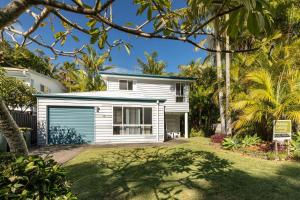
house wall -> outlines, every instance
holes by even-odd
[[[152,103],[127,102],[107,101],[95,100],[61,99],[38,98],[37,102],[38,136],[38,145],[43,145],[47,144],[47,106],[91,106],[95,107],[95,121],[94,125],[95,133],[95,143],[136,143],[157,142],[157,133],[159,133],[159,142],[164,142],[164,107],[162,104]],[[153,135],[113,135],[113,106],[123,106],[142,107],[152,107],[152,117]],[[157,107],[159,108],[159,112],[157,112]],[[100,108],[99,113],[97,108]],[[157,119],[157,114],[159,118]]]
[[[6,70],[7,76],[14,77],[25,82],[27,85],[32,87],[36,89],[38,93],[39,92],[43,92],[40,89],[40,85],[42,84],[49,89],[48,93],[60,93],[64,92],[64,87],[56,80],[52,78],[46,76],[42,74],[35,72],[31,70],[30,71],[26,69],[22,70],[22,69],[9,68],[5,68]]]
[[[34,80],[33,83],[34,84],[30,86],[34,87],[37,91],[41,92],[40,87],[41,83],[42,84],[49,89],[51,90],[47,92],[50,93],[60,93],[64,92],[64,89],[62,85],[56,80],[45,76],[37,73],[31,72],[30,74],[29,72],[29,84],[31,84],[31,82],[30,80]]]
[[[131,78],[127,78],[107,77],[107,90],[112,91],[120,92],[119,87],[119,80],[133,80],[133,90],[131,91],[120,90],[125,93],[138,94],[147,97],[151,98],[166,99],[166,101],[164,104],[166,107],[166,112],[189,112],[189,101],[188,97],[189,91],[189,83],[184,81],[176,80],[171,80],[145,79]],[[177,83],[185,83],[184,91],[185,101],[183,102],[176,102],[176,93],[175,84]]]

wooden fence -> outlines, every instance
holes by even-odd
[[[11,114],[14,119],[19,127],[23,127],[30,128],[32,129],[31,134],[31,143],[32,145],[36,145],[37,143],[37,117],[29,112],[11,111]]]

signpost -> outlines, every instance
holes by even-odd
[[[274,120],[273,123],[273,141],[275,141],[275,149],[276,157],[278,154],[278,142],[282,143],[285,141],[287,141],[288,143],[287,150],[289,155],[289,141],[291,140],[292,126],[291,120]]]

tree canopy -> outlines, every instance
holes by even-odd
[[[24,111],[31,107],[35,105],[36,101],[36,98],[32,95],[37,92],[32,88],[24,84],[24,82],[11,77],[7,77],[5,74],[4,70],[0,69],[0,95],[2,99],[3,99],[10,110],[21,109],[19,110]]]
[[[45,75],[52,76],[52,66],[51,66],[49,58],[41,55],[39,56],[29,50],[24,46],[23,47],[18,45],[14,47],[4,40],[3,42],[0,42],[0,66],[5,67],[19,67],[28,68],[36,71]]]

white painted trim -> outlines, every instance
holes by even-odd
[[[159,141],[159,101],[157,101],[157,141]]]
[[[167,81],[180,82],[178,81],[183,82],[192,82],[195,80],[188,80],[180,79],[164,78],[147,77],[134,76],[130,76],[122,75],[123,76],[110,74],[109,75],[107,74],[102,74],[100,75],[104,78],[111,78],[109,77],[124,79],[124,78],[127,79],[127,78],[130,79],[136,79],[134,80],[143,79],[152,80]]]
[[[185,119],[184,122],[185,120],[184,124],[185,138],[188,138],[188,112],[185,113],[185,117],[184,117]]]

